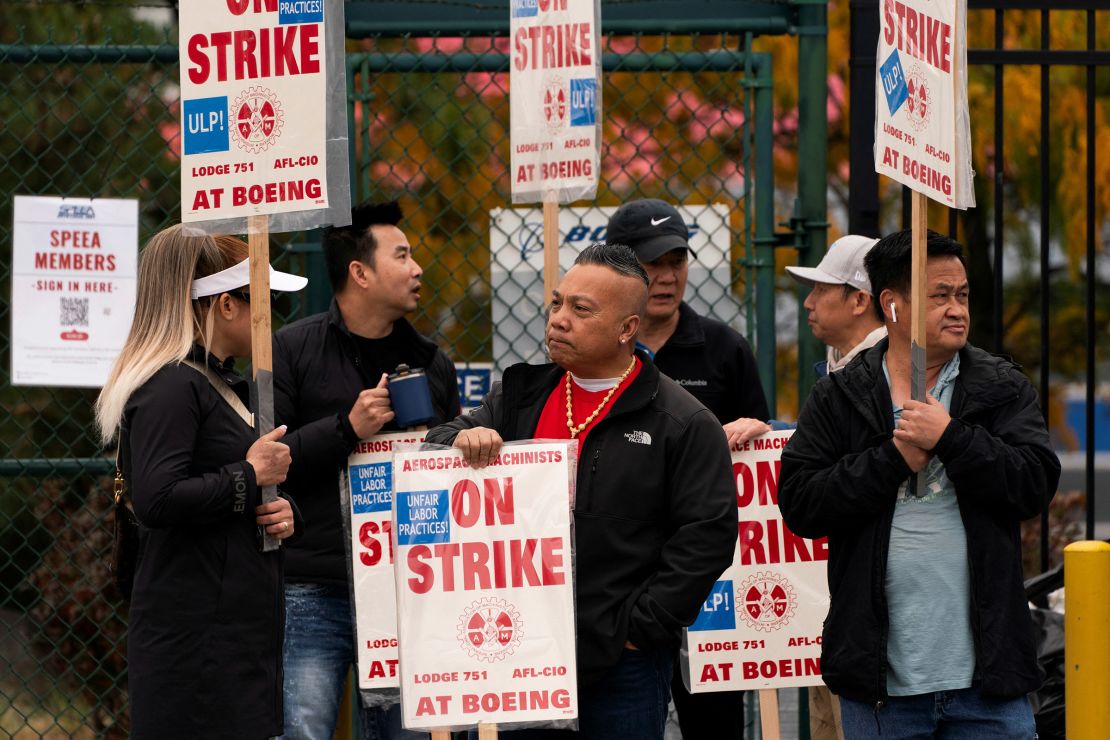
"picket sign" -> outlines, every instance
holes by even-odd
[[[335,90],[344,89],[343,41],[337,34],[343,26],[343,7],[335,0],[307,3],[194,1],[182,6],[178,27],[179,39],[181,154],[181,221],[195,231],[211,235],[243,233],[244,220],[248,237],[253,380],[251,405],[256,411],[256,432],[263,436],[274,429],[273,378],[269,262],[269,233],[350,224],[345,125],[329,115],[329,78]],[[277,500],[276,486],[264,486],[260,498],[265,503]],[[264,533],[263,551],[278,549],[280,540]],[[234,37],[235,50],[227,42]]]
[[[898,5],[896,14],[890,2],[875,11],[880,15],[880,30],[877,43],[875,142],[876,171],[911,189],[911,339],[909,364],[911,400],[926,401],[925,291],[927,255],[928,198],[952,208],[965,209],[975,206],[967,87],[966,0],[906,0]],[[919,496],[924,495],[924,476],[912,475],[909,486]]]
[[[532,441],[507,444],[487,467],[472,469],[458,449],[393,449],[392,537],[397,601],[397,639],[403,725],[409,730],[450,731],[484,726],[492,738],[499,725],[550,722],[566,726],[578,715],[574,630],[571,513],[575,446],[567,441]]]
[[[515,39],[510,58],[510,191],[513,204],[542,202],[544,219],[544,301],[548,301],[558,277],[558,204],[596,197],[600,165],[601,118],[600,11],[599,0],[514,0],[510,5],[510,35]],[[548,41],[541,51],[536,40],[558,38],[557,50]]]
[[[732,468],[736,489],[738,536],[732,564],[721,574],[702,606],[697,619],[684,632],[682,674],[692,694],[716,691],[758,691],[763,738],[779,738],[778,689],[821,685],[820,657],[822,622],[829,602],[826,571],[827,540],[798,538],[786,525],[777,504],[782,451],[793,432],[772,431],[748,441],[732,454]]]

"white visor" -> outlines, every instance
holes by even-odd
[[[192,299],[219,294],[249,286],[250,282],[249,258],[235,265],[222,271],[193,281],[191,291]],[[306,278],[288,273],[277,271],[270,265],[269,270],[269,290],[274,291],[292,292],[302,290],[307,284]]]

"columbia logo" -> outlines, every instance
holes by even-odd
[[[647,445],[651,445],[652,441],[651,435],[649,433],[637,430],[624,435],[629,442]]]

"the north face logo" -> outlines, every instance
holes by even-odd
[[[649,433],[637,430],[624,435],[629,442],[647,445],[651,445],[652,441],[651,435]]]

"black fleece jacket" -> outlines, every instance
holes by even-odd
[[[888,615],[884,584],[888,548],[897,490],[911,472],[892,442],[893,421],[890,393],[881,365],[889,342],[885,339],[842,370],[819,380],[800,414],[797,429],[782,454],[779,505],[787,525],[801,537],[828,537],[831,602],[823,633],[821,673],[834,693],[873,704],[886,699]],[[967,345],[960,353],[960,367],[951,404],[951,421],[934,450],[954,487],[967,538],[971,585],[971,619],[977,672],[985,694],[1005,698],[1017,697],[1039,688],[1042,678],[1035,656],[1034,631],[1024,593],[1019,522],[1042,513],[1056,491],[1060,473],[1033,387],[1013,362]]]
[[[737,533],[735,491],[726,437],[714,416],[687,392],[657,370],[645,354],[639,354],[644,364],[637,376],[585,439],[578,463],[574,517],[576,557],[576,595],[579,679],[584,685],[597,680],[618,661],[626,639],[642,649],[675,649],[683,626],[691,624],[715,580],[732,561]],[[496,429],[505,441],[532,439],[545,402],[566,375],[559,366],[518,364],[508,368],[478,409],[429,431],[426,441],[449,446],[461,430],[480,426]]]
[[[770,415],[753,353],[746,339],[725,323],[699,314],[684,302],[679,305],[679,320],[673,334],[655,354],[653,360],[660,371],[675,381],[714,413],[722,425],[743,417],[767,420]]]
[[[183,364],[168,364],[132,394],[125,407],[121,437],[121,464],[140,525],[140,545],[128,627],[128,677],[133,738],[263,738],[282,734],[282,643],[284,631],[283,549],[265,554],[260,550],[254,511],[261,499],[253,468],[244,458],[257,436],[198,370]],[[248,383],[231,368],[194,347],[190,359],[209,365],[246,404]]]
[[[362,390],[376,386],[380,376],[371,378],[361,359],[354,339],[344,323],[334,300],[329,311],[302,319],[281,329],[274,337],[274,378],[276,423],[290,426],[283,440],[290,448],[293,462],[283,488],[294,498],[305,520],[303,535],[295,544],[286,548],[286,581],[346,587],[348,578],[338,484],[339,472],[358,439],[348,420],[349,410]],[[454,417],[461,411],[454,365],[438,347],[402,319],[394,323],[393,332],[402,347],[401,358],[412,368],[425,368],[436,416],[429,426]],[[390,421],[381,431],[399,431]]]

